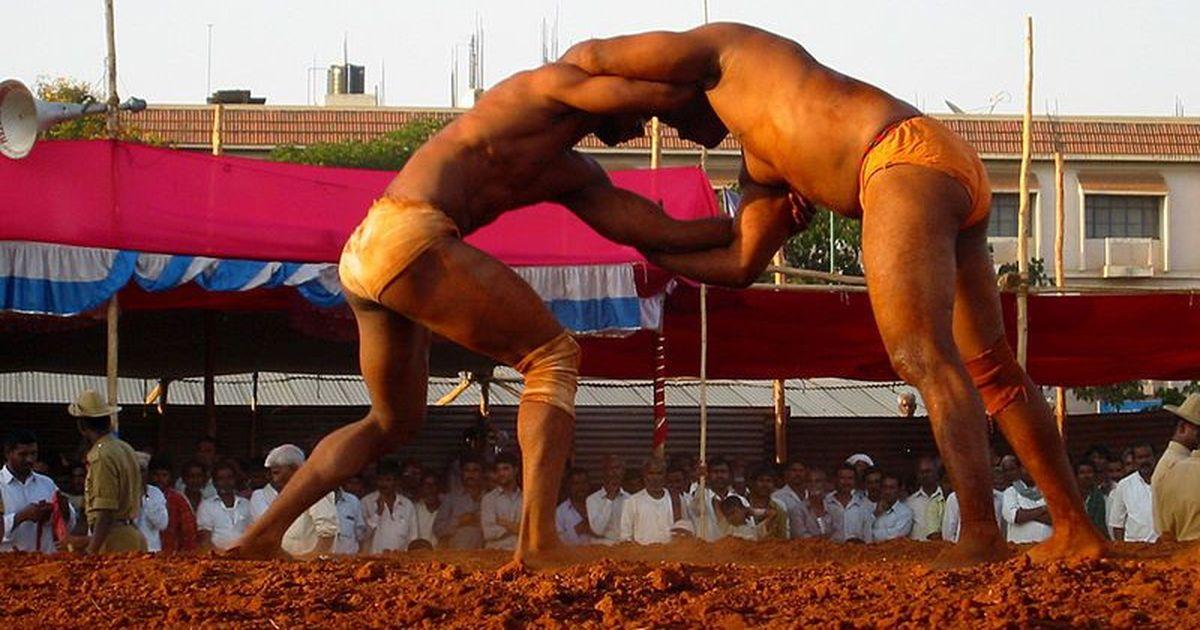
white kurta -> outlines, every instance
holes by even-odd
[[[376,491],[365,496],[361,503],[371,542],[368,552],[373,554],[389,551],[406,551],[410,542],[416,537],[416,516],[413,504],[401,494],[397,494],[390,506],[386,505],[380,508],[379,503],[380,493]]]
[[[437,510],[430,510],[427,506],[424,501],[418,500],[414,505],[414,509],[416,521],[416,538],[427,540],[432,546],[436,547],[438,543],[438,538],[434,531],[434,524],[437,514]]]
[[[562,502],[556,509],[555,516],[556,530],[560,539],[567,545],[576,546],[593,544],[597,539],[588,534],[581,534],[576,531],[576,527],[585,521],[583,517],[569,499]]]
[[[334,544],[334,553],[344,555],[353,555],[359,553],[361,544],[367,534],[367,527],[362,510],[361,501],[354,495],[348,492],[342,491],[337,493],[335,506],[338,512],[339,524],[338,536]]]
[[[137,527],[147,542],[147,551],[154,553],[160,552],[162,548],[160,532],[168,527],[169,521],[166,497],[159,488],[153,485],[148,485],[142,500],[141,508],[136,523]]]
[[[249,508],[251,523],[259,520],[278,496],[278,493],[272,485],[269,484],[255,491],[251,494]]]
[[[606,491],[602,488],[589,496],[586,501],[589,523],[593,532],[601,536],[604,542],[611,544],[621,540],[621,521],[623,507],[631,495],[622,489],[618,490],[617,496],[613,499],[609,499]]]
[[[621,540],[635,542],[643,545],[667,543],[672,539],[671,530],[675,521],[670,493],[664,490],[661,498],[654,498],[644,489],[625,501],[621,514]]]
[[[1112,492],[1111,508],[1108,514],[1108,524],[1111,529],[1124,528],[1124,540],[1130,542],[1155,542],[1159,536],[1154,527],[1151,484],[1145,481],[1139,472],[1136,471],[1119,481]]]
[[[311,506],[296,519],[284,534],[282,545],[283,550],[294,556],[300,556],[313,552],[316,548],[321,538],[336,538],[338,531],[338,518],[334,494],[330,492]]]
[[[204,500],[199,505],[197,515],[197,529],[211,532],[211,541],[214,548],[222,551],[231,548],[242,536],[250,523],[250,506],[247,500],[235,495],[233,507],[227,507],[218,495]]]
[[[518,536],[498,524],[498,519],[503,519],[519,525],[522,517],[522,494],[519,488],[509,492],[504,492],[502,488],[495,488],[482,497],[480,504],[480,520],[485,542],[485,548],[511,550],[515,549],[518,541]]]
[[[961,528],[961,511],[956,492],[951,492],[946,500],[941,529],[942,539],[948,542],[958,542]],[[1005,535],[1007,524],[1004,519],[1003,512],[1003,503],[1004,493],[993,489],[992,493],[995,516],[1002,535]]]
[[[1018,509],[1033,509],[1043,507],[1047,504],[1044,498],[1035,501],[1027,498],[1018,493],[1015,487],[1010,486],[1004,493],[1003,504],[1004,518],[1007,524],[1007,541],[1015,543],[1034,543],[1041,542],[1049,538],[1053,532],[1052,526],[1036,521],[1029,521],[1019,524],[1015,522],[1016,514]]]
[[[941,522],[933,523],[929,522],[928,514],[929,504],[938,501],[944,501],[944,497],[940,487],[931,494],[920,488],[906,499],[905,504],[913,511],[914,523],[910,537],[915,540],[927,541],[929,535],[935,532],[939,532],[941,528]]]
[[[32,471],[23,483],[9,471],[6,465],[0,469],[0,502],[3,506],[3,520],[0,533],[0,552],[17,550],[31,552],[53,553],[57,550],[54,540],[53,527],[49,521],[42,524],[40,541],[38,537],[38,524],[33,522],[24,522],[14,526],[16,514],[32,503],[56,501],[57,486],[50,478]],[[72,506],[71,513],[62,516],[68,520],[68,529],[73,528],[77,515]]]

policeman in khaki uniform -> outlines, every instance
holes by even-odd
[[[1200,394],[1190,394],[1181,406],[1166,405],[1165,409],[1178,416],[1175,432],[1153,474],[1151,483],[1153,499],[1154,525],[1165,540],[1190,541],[1200,540],[1200,449]]]
[[[68,408],[70,415],[76,417],[79,430],[92,446],[86,456],[87,466],[84,499],[84,507],[91,536],[74,538],[72,546],[85,546],[87,554],[134,552],[146,552],[147,543],[136,525],[142,492],[142,483],[140,473],[132,447],[112,434],[109,416],[120,409],[107,405],[95,390],[84,390]]]

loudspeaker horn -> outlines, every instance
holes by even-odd
[[[49,102],[35,98],[28,88],[20,81],[10,79],[0,82],[0,153],[12,159],[19,159],[27,156],[36,142],[38,133],[47,130],[61,122],[108,111],[106,104],[94,102],[81,104]],[[118,109],[139,112],[146,108],[145,100],[131,98],[120,105]]]

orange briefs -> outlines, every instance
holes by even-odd
[[[377,301],[385,288],[417,258],[442,238],[460,236],[456,224],[443,212],[426,202],[395,199],[384,197],[374,203],[362,223],[355,229],[344,246],[339,263],[339,276],[344,290],[359,297]]]
[[[861,166],[859,184],[859,201],[865,212],[867,186],[874,175],[887,168],[899,165],[915,165],[930,168],[948,175],[963,185],[970,197],[971,209],[960,229],[965,229],[987,219],[991,203],[991,190],[986,171],[975,149],[963,139],[937,120],[924,116],[915,116],[901,121],[884,130],[866,153]]]

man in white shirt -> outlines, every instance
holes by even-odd
[[[431,547],[436,547],[438,543],[438,538],[435,532],[435,524],[438,511],[442,504],[443,500],[439,478],[435,473],[426,471],[422,474],[414,507],[416,522],[416,538],[428,541]]]
[[[339,521],[334,493],[330,492],[318,499],[289,525],[280,538],[282,551],[294,558],[309,559],[331,553],[338,534]],[[266,457],[264,465],[270,472],[270,484],[255,492],[251,500],[267,507],[274,501],[296,472],[305,463],[305,454],[300,448],[292,444],[284,444],[272,450]],[[275,540],[274,535],[267,534],[255,540]],[[251,522],[261,518],[262,514],[255,511],[251,516]],[[248,551],[253,556],[262,552],[260,548]],[[244,535],[238,544],[239,548],[247,542]]]
[[[363,542],[366,540],[368,530],[360,499],[354,494],[346,489],[346,483],[342,487],[335,491],[335,507],[337,511],[339,521],[337,538],[334,544],[333,553],[340,555],[355,555],[359,553]]]
[[[602,468],[602,487],[590,495],[586,501],[587,514],[591,530],[600,537],[597,541],[602,544],[615,544],[621,540],[621,517],[623,506],[630,496],[621,488],[624,474],[624,464],[618,457],[610,455],[605,458]]]
[[[218,452],[219,446],[216,439],[210,436],[204,436],[198,440],[195,453],[192,461],[201,465],[206,474],[203,483],[195,483],[195,487],[200,489],[201,500],[210,498],[216,495],[215,485],[210,474],[220,458]],[[175,491],[185,494],[186,486],[184,470],[175,483]]]
[[[218,494],[201,502],[196,518],[200,549],[214,548],[223,551],[233,548],[244,533],[250,522],[250,502],[236,494],[236,472],[229,464],[219,463],[213,470],[213,482]]]
[[[520,532],[522,512],[522,493],[517,484],[517,476],[519,469],[519,460],[511,454],[505,452],[496,458],[495,467],[496,487],[482,497],[480,504],[480,516],[485,548],[515,550]]]
[[[368,542],[364,547],[365,552],[375,554],[391,551],[406,551],[410,542],[416,538],[416,519],[415,510],[410,500],[400,492],[402,471],[396,462],[384,459],[380,462],[376,475],[376,490],[362,498],[362,509],[368,530]]]
[[[692,515],[695,533],[700,538],[708,542],[714,542],[725,536],[727,524],[719,504],[729,496],[738,497],[747,508],[749,504],[745,497],[737,494],[732,487],[732,471],[729,463],[724,457],[716,456],[707,462],[701,473],[705,478],[706,486],[703,493],[698,490],[691,498],[689,509]],[[703,507],[700,501],[705,501]]]
[[[56,485],[50,478],[33,471],[33,466],[38,458],[37,438],[31,431],[17,429],[5,437],[3,447],[5,462],[0,471],[0,514],[3,518],[0,527],[0,552],[13,551],[52,553],[56,551],[53,517],[53,502],[57,501],[60,513],[70,529],[76,521],[76,513],[64,494],[59,493]]]
[[[920,457],[917,463],[916,470],[917,490],[909,496],[905,503],[913,513],[914,523],[910,537],[914,540],[927,541],[933,534],[935,539],[941,536],[942,515],[945,498],[939,483],[937,463],[932,457]]]
[[[955,544],[958,540],[961,529],[961,515],[957,493],[952,491],[947,497],[944,509],[942,524],[942,539]],[[1007,526],[1003,514],[1004,492],[997,487],[1002,486],[1004,477],[1000,468],[993,468],[993,505],[998,525],[1002,534],[1005,535]]]
[[[483,494],[483,467],[481,458],[473,453],[466,453],[459,457],[459,470],[462,488],[457,492],[451,491],[442,502],[434,522],[434,530],[443,548],[458,549],[477,549],[483,547],[483,535],[480,523],[480,507]]]
[[[875,509],[873,515],[871,541],[878,542],[908,537],[914,522],[914,516],[910,508],[905,504],[898,501],[900,486],[899,479],[894,475],[887,474],[882,476],[882,481],[880,487],[880,500]]]
[[[561,541],[569,546],[592,545],[599,537],[592,531],[587,510],[587,504],[591,487],[587,472],[582,469],[573,468],[567,471],[568,497],[556,508],[556,530]]]
[[[621,541],[634,542],[642,545],[669,543],[673,536],[688,532],[692,529],[688,506],[677,493],[668,491],[665,486],[665,462],[655,458],[646,462],[643,467],[643,489],[628,498],[621,509]]]
[[[834,542],[870,542],[872,514],[875,506],[862,494],[855,491],[856,471],[852,464],[844,463],[837,469],[836,488],[824,497],[824,508],[829,517],[830,537]]]
[[[162,549],[162,542],[160,533],[168,527],[169,517],[166,497],[159,488],[149,482],[149,466],[152,455],[139,451],[134,453],[140,471],[143,487],[143,493],[140,512],[136,521],[136,525],[146,540],[148,553],[159,553]]]
[[[1004,518],[1007,524],[1007,541],[1014,543],[1039,543],[1049,538],[1053,532],[1051,519],[1044,496],[1025,467],[1022,464],[1019,468],[1019,478],[1004,491],[1003,508]]]
[[[785,485],[772,494],[772,498],[780,503],[785,508],[788,518],[788,524],[789,538],[795,539],[804,537],[806,512],[805,501],[807,470],[803,463],[797,460],[791,460],[784,470],[784,477]]]
[[[1133,448],[1135,471],[1118,482],[1112,493],[1112,508],[1108,516],[1109,525],[1112,529],[1114,540],[1132,542],[1155,542],[1159,536],[1154,527],[1151,481],[1156,461],[1155,452],[1150,444],[1139,444]]]

